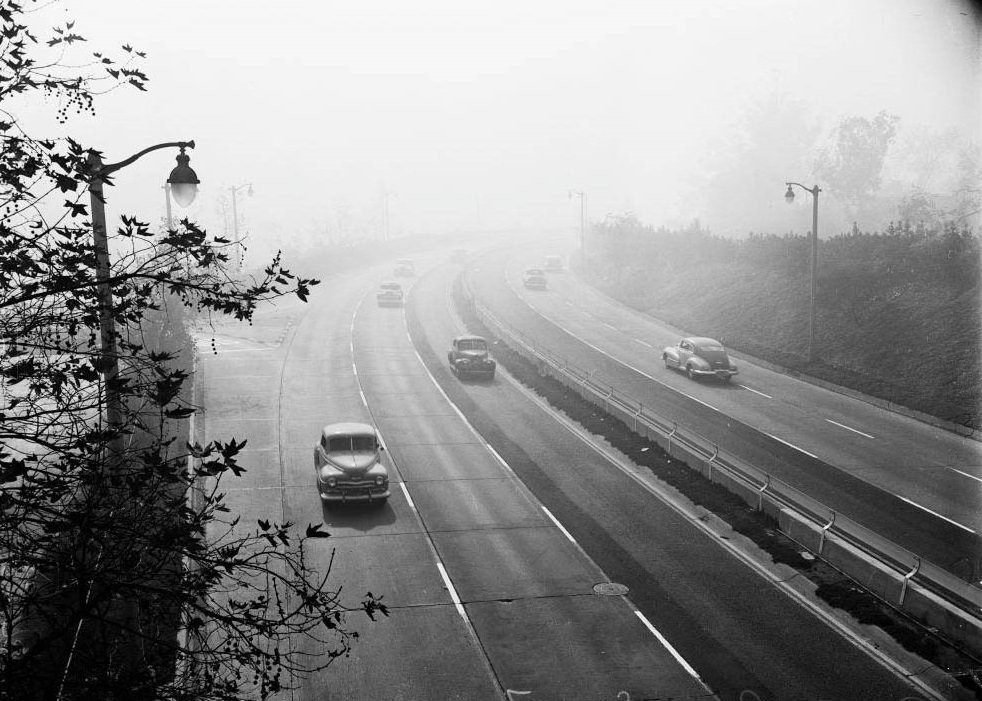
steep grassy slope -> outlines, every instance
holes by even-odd
[[[724,242],[705,235],[687,235],[638,229],[596,239],[590,264],[579,268],[587,280],[614,298],[690,332],[722,339],[730,347],[783,366],[973,428],[982,426],[982,366],[982,310],[980,304],[978,246],[975,238],[861,234],[821,242],[816,338],[817,361],[807,362],[809,280],[807,248],[802,239],[773,237],[742,242]]]

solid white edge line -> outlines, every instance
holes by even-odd
[[[763,434],[789,447],[817,460],[820,460],[820,458],[812,453],[802,449],[799,447],[773,434],[766,432],[761,431]]]
[[[561,523],[545,506],[540,504],[541,509],[562,533],[566,536],[569,541],[575,545],[578,545],[575,539]]]
[[[844,429],[860,435],[870,439],[875,439],[875,437],[871,435],[845,425],[830,419],[826,418],[825,421],[832,424]]]
[[[635,609],[634,613],[663,646],[689,674],[697,680],[701,682],[703,681],[696,671],[681,655],[655,627],[651,624],[640,610]]]
[[[895,494],[896,497],[903,501],[928,513],[968,532],[974,535],[977,533],[974,530],[966,526],[940,514],[908,498]]]
[[[454,587],[442,562],[437,561],[436,565],[447,589],[452,601],[458,612],[465,622],[469,622],[465,610],[459,597]]]

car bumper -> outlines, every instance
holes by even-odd
[[[493,377],[497,366],[479,365],[470,365],[457,363],[454,367],[458,376],[474,376]]]
[[[738,370],[734,369],[715,369],[703,370],[692,368],[692,374],[702,377],[716,377],[720,379],[728,379],[738,374]]]
[[[383,488],[373,487],[369,488],[363,487],[349,487],[339,486],[332,488],[320,484],[318,485],[321,501],[332,503],[365,502],[383,501],[392,494],[388,487]]]

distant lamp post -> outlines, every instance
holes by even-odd
[[[587,200],[587,196],[585,192],[576,190],[568,190],[568,199],[572,199],[576,195],[580,201],[580,243],[581,251],[585,259],[586,254],[585,231],[586,212]]]
[[[168,142],[149,147],[120,162],[106,165],[102,161],[100,153],[94,150],[89,152],[88,163],[90,170],[89,188],[96,266],[96,274],[100,324],[101,367],[106,389],[106,421],[111,429],[122,426],[122,409],[118,386],[118,357],[115,339],[111,277],[103,186],[109,175],[131,164],[148,153],[165,148],[179,148],[178,166],[173,169],[167,181],[170,192],[181,206],[187,206],[193,201],[197,193],[198,178],[189,165],[189,159],[184,149],[196,147],[194,141],[181,142]],[[113,441],[112,450],[117,454],[121,452],[121,437],[117,436]]]
[[[232,201],[233,217],[233,229],[235,246],[236,264],[237,269],[241,266],[242,258],[240,251],[240,240],[238,228],[237,203],[237,192],[248,187],[246,194],[251,198],[254,193],[252,183],[246,183],[239,185],[230,187]]]
[[[793,186],[800,188],[813,196],[813,221],[810,239],[811,239],[810,304],[809,317],[808,352],[809,363],[815,360],[816,300],[818,252],[818,198],[821,190],[816,184],[813,188],[809,188],[796,182],[787,182],[787,190],[785,194],[785,199],[788,204],[793,204],[795,197]]]

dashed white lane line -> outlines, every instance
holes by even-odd
[[[460,616],[467,622],[468,618],[461,601],[454,587],[442,562],[437,561],[436,565],[443,580],[446,588]]]
[[[633,340],[637,343],[646,347],[653,350],[654,346],[653,345],[645,341],[638,339],[631,339]]]
[[[569,532],[561,523],[544,505],[540,505],[541,509],[561,532],[566,536],[568,540],[574,544],[578,545],[573,536]]]
[[[773,399],[772,396],[759,391],[752,388],[746,385],[738,384],[737,386],[741,388],[759,395],[768,399]]]
[[[797,446],[774,435],[766,432],[762,432],[767,436],[789,447],[817,460],[820,460],[820,458],[814,454],[807,451]]]
[[[946,466],[948,469],[968,478],[982,483],[982,478],[965,472],[956,468]]]
[[[825,421],[832,424],[844,429],[865,437],[871,439],[875,439],[875,437],[871,435],[858,430],[843,424],[830,419],[825,418]]]
[[[400,486],[403,492],[407,502],[411,509],[414,513],[418,514],[418,511],[414,502],[411,497],[405,482],[399,482]]]
[[[949,523],[974,535],[976,532],[972,529],[960,523],[942,515],[908,498],[895,494],[894,496],[907,503]]]
[[[663,646],[690,675],[701,682],[701,678],[696,671],[667,640],[647,619],[640,610],[635,609],[635,614],[648,629],[659,641]]]

